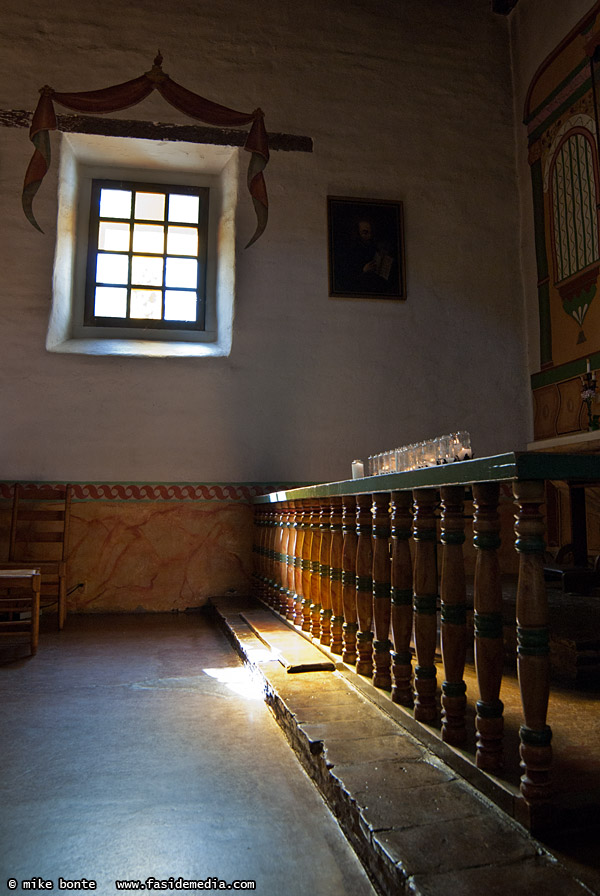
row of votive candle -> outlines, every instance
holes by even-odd
[[[371,476],[394,472],[401,472],[424,468],[431,466],[470,459],[472,455],[470,434],[464,430],[432,439],[412,444],[368,457],[368,470],[367,475]]]

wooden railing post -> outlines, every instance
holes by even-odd
[[[276,505],[271,505],[268,514],[267,542],[266,551],[266,570],[264,599],[269,605],[273,605],[273,599],[275,584],[275,546],[277,530],[277,509]]]
[[[343,645],[343,629],[344,619],[343,610],[342,577],[343,536],[342,525],[342,497],[332,497],[330,507],[331,548],[330,553],[330,593],[332,613],[330,646],[333,653],[342,655]]]
[[[321,586],[320,563],[321,546],[323,535],[323,530],[321,524],[321,511],[322,503],[316,498],[313,505],[312,524],[311,573],[310,631],[313,638],[320,639],[321,614]]]
[[[287,581],[288,553],[290,530],[290,502],[286,501],[281,504],[280,531],[279,564],[279,576],[278,603],[276,608],[282,615],[286,615],[287,607],[288,590]]]
[[[374,666],[373,683],[378,688],[391,689],[391,652],[392,644],[389,638],[391,617],[391,594],[390,529],[390,493],[375,493],[373,497],[372,511],[373,521],[373,564],[372,568],[373,586],[373,610],[374,626],[373,659]]]
[[[456,746],[463,744],[467,737],[465,721],[466,699],[466,686],[464,679],[467,641],[466,632],[466,585],[463,552],[462,546],[465,540],[464,503],[464,485],[442,487],[440,491],[442,512],[441,519],[442,564],[441,577],[441,646],[444,669],[444,680],[442,684],[442,740]]]
[[[306,532],[306,502],[300,499],[296,503],[296,535],[294,569],[295,601],[294,608],[294,624],[301,627],[303,619],[303,585],[304,569],[303,565],[304,547],[304,543]]]
[[[356,595],[356,563],[357,545],[356,522],[356,500],[354,496],[344,496],[342,500],[343,507],[342,520],[343,542],[342,567],[342,592],[344,619],[343,632],[343,649],[342,658],[346,663],[355,664],[357,659],[356,640],[358,627],[357,620]]]
[[[297,531],[298,501],[290,501],[289,528],[289,532],[287,554],[287,566],[286,570],[287,582],[286,618],[290,621],[294,621],[295,609],[295,602],[297,597],[295,587],[296,549]]]
[[[552,764],[551,729],[546,722],[549,697],[549,646],[548,605],[543,571],[544,539],[544,522],[539,508],[544,501],[544,481],[520,481],[512,484],[517,507],[515,530],[516,536],[515,546],[519,554],[519,571],[516,614],[517,632],[517,665],[524,719],[524,723],[520,729],[520,752],[524,774],[521,778],[521,792],[524,798],[527,818],[532,829],[543,828],[549,822],[550,773]]]
[[[480,698],[477,704],[477,744],[476,763],[479,768],[492,772],[497,771],[503,767],[503,703],[499,698],[503,674],[504,652],[501,578],[497,552],[500,545],[500,519],[498,513],[499,487],[497,483],[475,483],[473,487],[474,509],[474,544],[477,551],[475,572],[474,595],[475,662]]]
[[[253,544],[252,548],[253,556],[253,569],[251,587],[251,592],[254,597],[258,598],[260,590],[261,562],[261,536],[262,530],[261,526],[262,522],[263,510],[261,505],[255,505],[253,513]]]
[[[392,664],[393,681],[392,692],[392,701],[407,706],[413,705],[412,678],[412,657],[410,646],[413,624],[413,583],[412,562],[409,542],[412,532],[412,492],[393,491],[391,497],[391,539],[392,543],[391,562],[391,625],[393,645]]]
[[[437,635],[437,601],[438,593],[436,551],[436,521],[434,512],[437,504],[437,495],[435,490],[418,488],[413,491],[415,508],[414,523],[415,557],[414,580],[414,622],[417,663],[415,670],[415,695],[414,716],[418,721],[431,722],[435,720],[437,713],[436,696],[437,684],[435,658]]]
[[[320,519],[320,525],[321,535],[319,561],[320,589],[320,605],[321,603],[319,630],[321,643],[329,647],[331,638],[332,607],[331,602],[331,565],[330,567],[332,534],[330,526],[330,518],[331,512],[329,500],[325,498],[321,500]]]
[[[302,621],[301,626],[303,631],[310,632],[311,624],[311,610],[310,610],[312,599],[311,589],[312,577],[312,553],[314,529],[314,516],[315,512],[313,503],[309,498],[306,502],[304,521],[304,533],[302,563]]]
[[[373,670],[373,633],[372,628],[373,616],[372,569],[373,561],[372,534],[371,495],[357,495],[356,501],[357,507],[356,527],[357,531],[356,577],[356,602],[358,623],[357,640],[357,672],[370,677]]]

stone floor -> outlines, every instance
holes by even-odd
[[[42,631],[38,656],[0,666],[0,754],[3,758],[0,785],[0,890],[11,877],[19,882],[39,876],[58,887],[59,878],[97,880],[99,894],[116,892],[114,880],[186,879],[256,880],[256,892],[272,896],[412,893],[416,896],[500,896],[509,893],[530,896],[545,892],[571,896],[600,893],[600,869],[574,850],[553,853],[483,795],[395,711],[390,700],[318,649],[263,606],[232,599],[213,602],[212,608],[245,665],[204,614],[69,617],[64,632]],[[278,729],[275,719],[339,822],[339,827]]]
[[[95,880],[100,895],[116,893],[115,880],[160,879],[256,881],[255,892],[268,896],[342,895],[373,896],[375,890],[330,812],[289,747],[249,673],[215,624],[199,614],[105,616],[69,616],[63,632],[43,631],[37,656],[0,665],[0,892],[12,892],[8,883],[41,878],[59,888],[59,880]]]
[[[544,844],[533,838],[510,817],[517,788],[506,781],[496,781],[474,769],[469,757],[442,744],[435,731],[426,732],[405,711],[327,651],[321,658],[334,660],[334,671],[317,671],[292,674],[285,668],[299,668],[301,651],[297,641],[304,641],[307,651],[322,652],[268,608],[251,601],[214,601],[213,609],[237,647],[264,682],[268,700],[294,748],[334,810],[359,855],[386,893],[406,891],[425,894],[489,894],[553,892],[564,894],[600,893],[600,857],[598,853],[598,827],[557,837]],[[316,662],[311,652],[305,655],[307,669]],[[508,707],[511,695],[503,695]]]

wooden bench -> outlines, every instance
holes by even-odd
[[[29,635],[30,649],[31,655],[36,655],[39,636],[39,626],[41,575],[39,568],[18,568],[20,569],[0,570],[0,639],[9,638],[15,641],[22,635]]]

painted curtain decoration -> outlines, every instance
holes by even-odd
[[[33,213],[33,200],[50,165],[51,154],[49,132],[57,128],[54,103],[78,112],[98,114],[123,110],[139,103],[156,89],[168,103],[190,117],[218,127],[237,127],[251,125],[244,147],[251,155],[247,176],[248,188],[254,205],[257,221],[256,230],[246,247],[256,241],[265,230],[268,216],[268,200],[263,172],[269,159],[268,139],[262,109],[257,109],[251,113],[241,113],[205,99],[174,82],[162,69],[162,57],[159,51],[151,70],[136,79],[100,90],[76,93],[59,93],[47,85],[40,90],[40,99],[34,114],[29,135],[35,149],[25,176],[22,199],[25,215],[35,228],[41,231]]]

